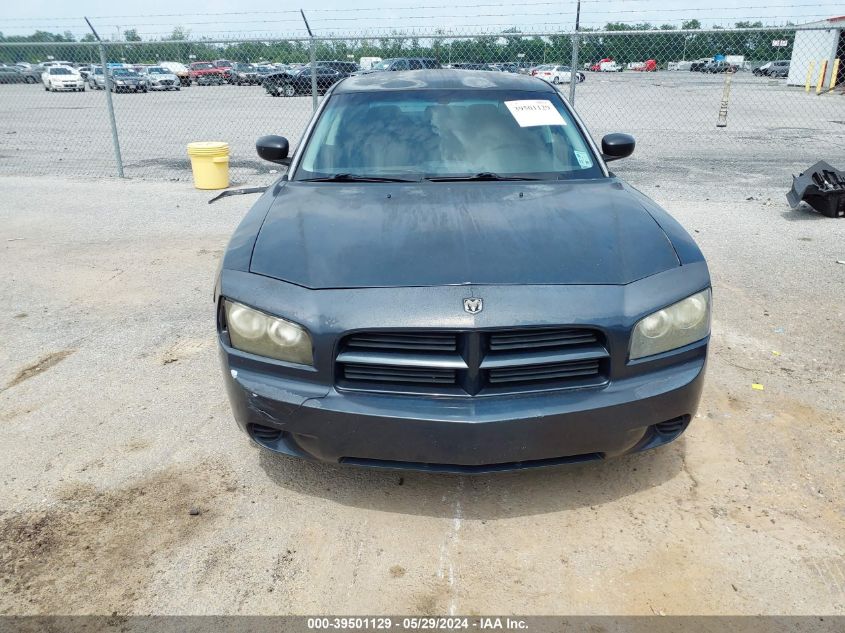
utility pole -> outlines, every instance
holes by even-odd
[[[120,178],[124,177],[123,167],[116,123],[112,100],[112,81],[108,69],[104,44],[88,18],[84,17],[85,20],[98,42],[99,47],[100,59],[104,76],[104,88],[107,104],[107,108],[110,120],[113,144],[118,175]]]
[[[575,31],[572,40],[572,54],[570,76],[570,85],[569,100],[571,107],[575,108],[575,93],[577,81],[579,45],[580,12],[581,0],[578,0],[577,5],[576,12]]]

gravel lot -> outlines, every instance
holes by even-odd
[[[716,127],[725,76],[686,72],[628,73],[587,73],[586,81],[577,87],[576,106],[596,139],[610,131],[626,131],[636,135],[641,155],[685,164],[694,157],[731,177],[736,173],[754,173],[761,177],[787,160],[787,167],[796,172],[821,157],[834,158],[845,155],[845,97],[840,93],[821,95],[805,94],[802,87],[787,87],[784,80],[770,80],[742,72],[733,78],[727,128]],[[223,140],[230,143],[233,180],[240,183],[262,177],[272,167],[254,157],[254,139],[269,132],[288,136],[295,144],[311,116],[311,97],[272,98],[260,86],[190,86],[180,91],[113,95],[126,176],[160,180],[191,179],[185,145],[196,140]],[[47,93],[38,85],[4,85],[0,87],[0,174],[114,176],[115,168],[104,92],[88,90],[84,93]],[[568,97],[568,84],[561,89]]]
[[[279,458],[254,448],[232,421],[216,357],[211,283],[229,235],[254,198],[232,198],[207,206],[211,194],[193,190],[188,182],[156,182],[185,176],[152,156],[147,180],[0,177],[0,289],[7,302],[0,323],[0,614],[75,613],[251,613],[788,614],[845,614],[845,379],[845,306],[845,223],[785,205],[791,173],[820,158],[841,157],[842,127],[791,109],[782,118],[803,116],[816,145],[794,143],[800,133],[792,129],[773,139],[767,115],[743,132],[728,156],[712,131],[658,147],[659,128],[648,128],[645,114],[623,127],[643,138],[635,158],[614,164],[617,172],[672,211],[701,244],[713,272],[715,308],[710,366],[701,410],[684,437],[663,449],[607,462],[505,475],[470,477],[387,473],[303,463]],[[224,87],[155,95],[118,95],[120,117],[125,104],[200,103],[197,95],[238,95],[219,129],[242,129],[242,137],[228,136],[238,160],[252,160],[246,148],[259,133],[285,130],[255,123],[266,104],[289,113],[298,101],[264,98],[259,89]],[[14,87],[2,87],[0,126],[17,126],[25,141],[2,135],[0,171],[38,169],[40,138],[23,132],[39,121],[31,112],[10,122],[7,98]],[[146,148],[177,149],[191,137],[163,111],[146,121],[145,145],[127,146],[127,159],[136,165]],[[585,106],[619,81],[631,82],[630,104],[641,104],[664,76],[589,76],[578,98]],[[43,102],[91,104],[68,112],[68,136],[93,139],[91,113],[103,94],[50,94],[34,91]],[[695,78],[664,95],[702,93],[709,78]],[[104,160],[94,140],[78,158],[93,168]],[[808,97],[775,85],[778,102]],[[205,115],[197,109],[192,135]],[[715,123],[716,108],[701,119]]]

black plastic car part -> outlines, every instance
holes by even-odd
[[[845,172],[836,169],[824,161],[819,161],[798,176],[793,176],[793,187],[787,194],[787,200],[792,208],[797,207],[802,200],[806,202],[813,208],[827,217],[845,217]]]

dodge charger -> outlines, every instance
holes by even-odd
[[[220,355],[228,394],[237,424],[260,446],[287,456],[359,466],[471,473],[499,471],[604,459],[666,445],[684,432],[696,412],[702,388],[710,332],[711,282],[703,254],[680,224],[654,202],[608,170],[608,162],[631,155],[635,139],[625,134],[608,134],[596,145],[573,109],[552,85],[538,78],[505,73],[434,69],[353,76],[330,88],[292,155],[286,138],[271,135],[258,139],[257,152],[261,158],[287,166],[286,174],[266,190],[235,230],[223,259],[215,290]]]

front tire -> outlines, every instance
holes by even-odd
[[[292,97],[296,95],[296,91],[293,85],[291,84],[286,84],[283,88],[283,93],[285,97]]]
[[[557,76],[556,75],[553,79],[552,83],[555,85],[559,85],[560,81],[560,78]]]
[[[36,82],[35,78],[31,77],[26,77],[25,80],[27,84],[33,84]]]

